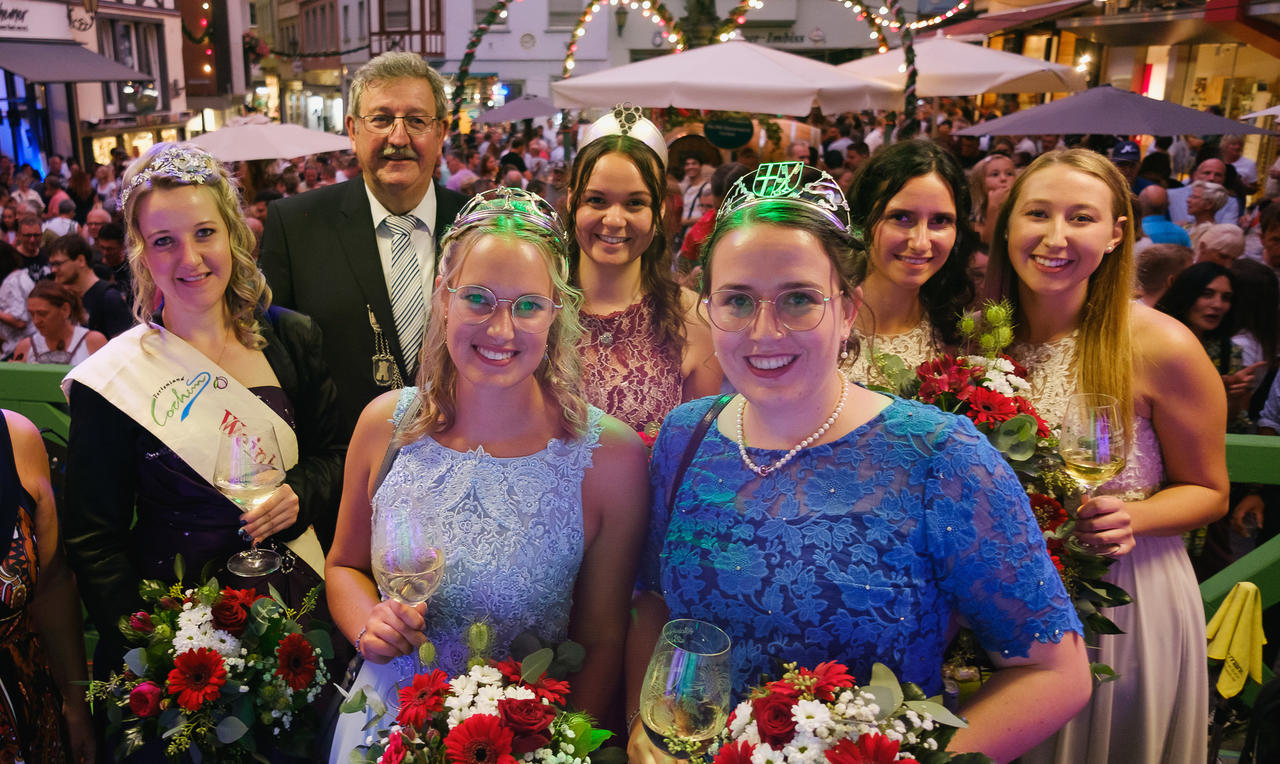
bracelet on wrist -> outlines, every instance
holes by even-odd
[[[361,629],[354,641],[355,652],[362,658],[364,657],[361,644],[362,638],[367,634],[367,626]]]

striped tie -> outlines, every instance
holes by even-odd
[[[425,306],[423,292],[421,268],[411,240],[411,234],[420,222],[414,215],[391,215],[384,220],[385,224],[392,233],[392,276],[390,295],[394,319],[406,367],[412,370],[415,366],[423,335]]]

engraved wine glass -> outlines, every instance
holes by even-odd
[[[1072,395],[1068,402],[1059,437],[1059,451],[1067,471],[1087,494],[1105,483],[1121,471],[1126,463],[1126,440],[1118,402],[1114,397],[1102,394],[1084,393]]]
[[[242,422],[235,432],[221,434],[214,474],[214,486],[244,513],[257,509],[285,480],[285,470],[274,430],[268,422]],[[261,548],[255,540],[250,549],[238,552],[229,559],[226,565],[227,571],[246,578],[260,577],[272,573],[280,567],[281,555],[270,548]]]
[[[730,638],[724,631],[712,624],[694,619],[678,619],[665,624],[646,671],[640,694],[640,714],[649,739],[663,751],[677,758],[689,758],[701,752],[710,739],[723,729],[730,709]]]

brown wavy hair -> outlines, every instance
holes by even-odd
[[[568,252],[571,280],[576,287],[580,284],[579,267],[581,252],[576,233],[576,214],[588,181],[599,159],[608,154],[618,154],[627,158],[637,169],[650,196],[653,221],[653,238],[649,246],[641,255],[641,286],[643,294],[651,297],[654,305],[654,329],[660,345],[668,350],[676,360],[682,358],[685,341],[685,318],[680,288],[671,277],[671,258],[664,233],[663,216],[667,187],[662,163],[654,151],[638,139],[622,135],[611,135],[594,140],[580,152],[574,162],[570,177],[566,228],[570,232]]]
[[[78,325],[83,323],[86,317],[81,300],[78,294],[66,286],[58,282],[47,279],[42,279],[36,283],[27,298],[37,298],[45,301],[57,308],[65,306],[69,307],[69,322],[73,325]]]

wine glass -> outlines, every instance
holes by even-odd
[[[1077,482],[1086,494],[1105,483],[1121,471],[1126,464],[1126,440],[1117,399],[1109,395],[1086,393],[1072,395],[1068,402],[1059,438],[1059,451],[1066,470]]]
[[[222,432],[214,473],[214,486],[244,512],[249,512],[261,505],[284,481],[286,472],[272,425],[264,422],[242,422],[235,432]],[[255,540],[249,550],[238,552],[229,559],[226,566],[231,573],[248,578],[263,576],[278,570],[282,558],[275,550],[259,548]]]
[[[410,521],[394,507],[380,506],[375,500],[371,531],[371,565],[374,578],[381,592],[390,599],[411,606],[428,601],[440,586],[445,570],[445,554],[433,530],[420,522]],[[414,656],[415,673],[421,666],[416,650]]]
[[[723,729],[729,713],[730,695],[730,637],[714,624],[692,619],[672,620],[664,626],[647,668],[640,694],[640,713],[646,732],[653,743],[669,755],[679,758],[688,758],[700,752],[707,741]]]

